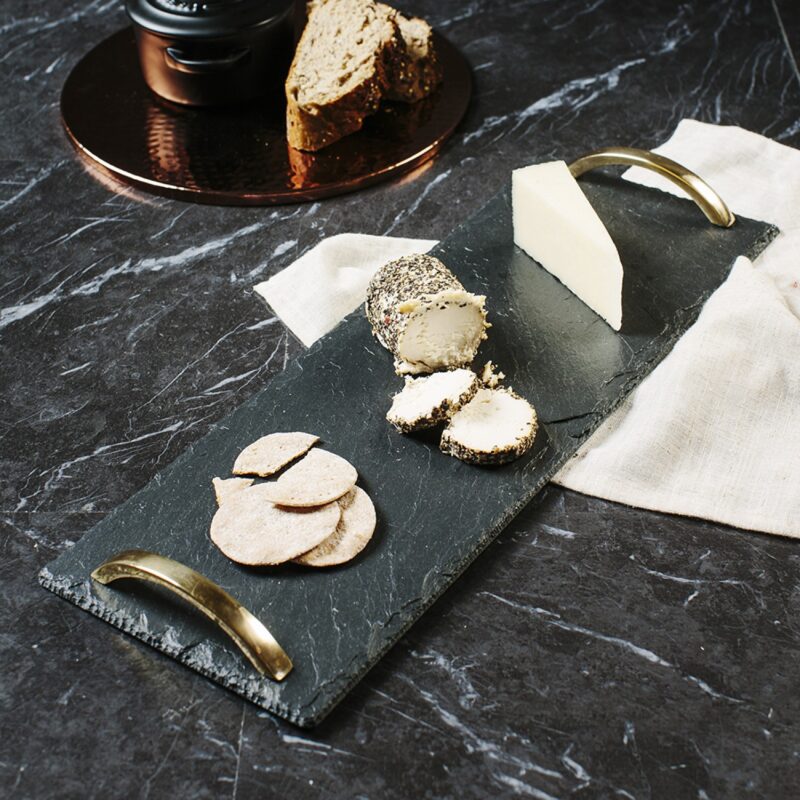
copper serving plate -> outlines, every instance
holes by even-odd
[[[124,183],[152,193],[193,202],[228,205],[266,205],[303,202],[345,193],[406,173],[433,157],[456,128],[469,104],[472,88],[471,70],[461,53],[440,34],[434,36],[443,69],[444,81],[431,96],[416,104],[388,103],[366,122],[362,130],[315,154],[289,148],[285,136],[285,99],[279,94],[240,106],[216,109],[182,107],[159,98],[147,88],[139,67],[133,30],[126,28],[100,43],[77,64],[64,85],[61,100],[61,116],[70,139],[92,168]]]

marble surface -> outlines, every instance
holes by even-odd
[[[320,728],[309,735],[264,713],[40,589],[35,573],[279,371],[303,349],[253,295],[251,284],[281,268],[327,234],[348,230],[439,238],[486,201],[514,166],[610,143],[650,146],[664,140],[683,116],[749,128],[800,146],[800,8],[794,0],[643,1],[634,5],[617,0],[418,2],[399,5],[425,15],[466,52],[476,74],[476,96],[464,124],[435,163],[399,183],[308,206],[245,210],[195,206],[113,190],[85,172],[58,126],[58,92],[66,74],[87,48],[125,23],[119,2],[6,0],[0,11],[2,88],[0,160],[0,278],[2,600],[0,792],[8,797],[513,797],[789,797],[800,781],[800,550],[795,542],[627,508],[552,488],[527,509]]]

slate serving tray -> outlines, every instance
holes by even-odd
[[[622,400],[665,355],[696,318],[705,300],[724,281],[737,255],[757,256],[778,232],[772,225],[741,218],[730,230],[711,226],[691,202],[614,178],[588,175],[580,183],[617,244],[625,268],[624,327],[619,335],[513,244],[509,186],[433,250],[458,275],[468,290],[486,294],[492,329],[475,365],[491,358],[506,374],[511,385],[535,404],[542,424],[531,453],[500,469],[469,466],[438,452],[435,436],[400,436],[384,420],[390,397],[403,383],[393,372],[391,356],[375,342],[361,311],[356,312],[215,428],[39,574],[43,586],[268,710],[300,726],[316,725],[523,507]],[[275,430],[304,430],[321,435],[324,446],[352,461],[376,506],[379,523],[374,540],[356,560],[337,569],[313,570],[294,565],[257,569],[233,565],[211,544],[207,531],[216,506],[210,478],[228,475],[236,454],[255,438]],[[258,675],[234,646],[212,624],[164,591],[129,580],[104,587],[89,580],[90,571],[113,553],[128,548],[152,549],[195,568],[228,590],[267,625],[295,662],[294,671],[280,684]]]

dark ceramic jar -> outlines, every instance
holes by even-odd
[[[127,0],[127,11],[134,24],[141,67],[145,80],[152,91],[168,100],[185,105],[206,106],[240,103],[271,92],[281,85],[286,76],[293,45],[292,0]]]

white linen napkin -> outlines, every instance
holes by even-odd
[[[775,223],[783,232],[754,263],[739,257],[728,279],[709,300],[697,321],[658,367],[601,426],[553,481],[574,490],[647,509],[704,518],[743,528],[800,538],[800,193],[800,152],[745,130],[684,120],[669,141],[657,150],[701,174],[739,214]],[[327,239],[271,279],[254,288],[307,347],[363,302],[366,285],[372,273],[386,261],[406,254],[428,251],[435,241],[344,234]],[[673,192],[672,184],[647,171],[632,168],[625,178]]]
[[[308,347],[331,330],[346,316],[364,302],[369,281],[379,267],[391,260],[415,253],[426,252],[436,244],[436,240],[413,239],[345,233],[328,237],[271,278],[255,286],[255,291],[265,299],[285,325]]]

